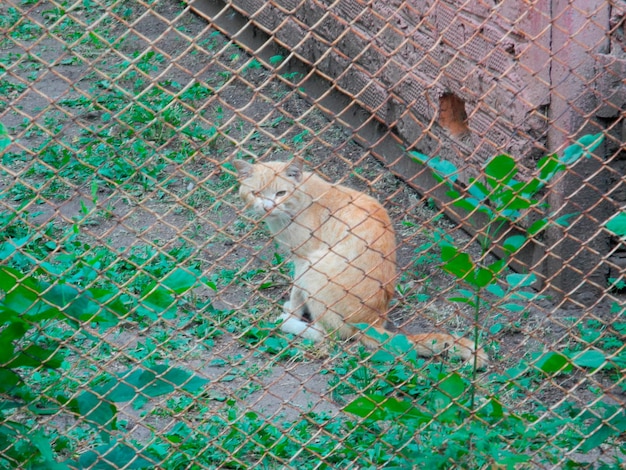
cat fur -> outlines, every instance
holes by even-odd
[[[295,268],[294,278],[289,301],[285,303],[281,326],[283,331],[321,342],[327,334],[335,334],[343,339],[357,337],[366,346],[372,348],[380,346],[374,336],[364,334],[354,325],[367,324],[381,334],[389,334],[385,329],[386,317],[396,281],[396,247],[395,234],[388,214],[377,200],[363,193],[341,185],[329,183],[313,173],[303,170],[303,163],[298,157],[288,162],[261,162],[252,164],[242,160],[234,160],[240,183],[240,196],[247,206],[263,219],[276,241],[291,253]],[[422,333],[407,336],[421,356],[428,357],[440,354],[446,354],[466,360],[476,359],[479,369],[487,366],[488,358],[482,347],[474,354],[474,341],[448,334]]]

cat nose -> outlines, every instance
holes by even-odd
[[[264,208],[265,212],[269,212],[273,209],[274,205],[273,202],[268,200],[264,200],[263,203],[263,210]]]

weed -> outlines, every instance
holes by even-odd
[[[485,290],[499,299],[499,307],[517,314],[524,309],[517,301],[525,302],[538,298],[536,294],[528,289],[536,280],[535,274],[504,274],[512,256],[526,244],[527,235],[511,235],[501,241],[504,256],[486,265],[487,255],[491,254],[502,234],[502,229],[508,222],[517,223],[532,209],[541,209],[545,207],[538,197],[542,188],[559,173],[584,156],[588,156],[603,141],[603,134],[585,136],[564,151],[563,156],[550,155],[539,160],[537,164],[538,176],[527,182],[517,181],[515,177],[519,171],[516,161],[508,155],[499,155],[490,160],[485,167],[485,182],[470,178],[467,195],[462,195],[454,186],[459,170],[451,163],[438,157],[431,159],[416,152],[411,152],[412,157],[417,161],[428,165],[433,169],[435,176],[449,188],[447,195],[453,199],[453,204],[469,212],[470,222],[474,223],[476,214],[484,214],[487,219],[486,225],[479,230],[477,237],[481,251],[475,260],[470,252],[459,249],[452,238],[441,231],[435,231],[435,241],[439,247],[443,270],[457,278],[461,283],[467,285],[469,289],[460,288],[450,300],[468,305],[474,310],[474,340],[477,348],[480,340],[482,303],[487,299],[483,293]],[[555,219],[550,216],[540,218],[527,229],[528,236],[535,236],[551,224],[566,225],[572,213]]]
[[[245,291],[276,288],[294,267],[272,251],[260,267],[241,261],[207,270],[196,249],[182,239],[162,250],[153,242],[116,250],[90,234],[98,212],[97,196],[102,191],[145,200],[166,189],[192,207],[211,205],[211,216],[221,222],[235,179],[231,170],[189,186],[214,166],[185,171],[177,183],[170,174],[205,153],[212,161],[232,143],[228,133],[245,136],[256,149],[265,145],[263,132],[252,133],[249,119],[238,119],[211,101],[224,85],[237,85],[231,70],[258,76],[263,66],[216,31],[198,45],[214,51],[229,67],[207,68],[201,81],[188,84],[157,78],[169,61],[155,51],[133,51],[131,60],[113,62],[122,51],[117,20],[100,21],[101,11],[111,11],[124,20],[142,17],[142,3],[84,1],[71,7],[85,24],[75,22],[62,2],[40,12],[48,26],[73,47],[64,51],[58,65],[78,65],[93,56],[75,94],[64,94],[56,104],[64,111],[18,125],[22,140],[39,137],[30,152],[3,152],[1,163],[21,180],[7,183],[2,198],[11,211],[0,213],[0,380],[0,468],[184,468],[188,467],[279,468],[286,466],[309,468],[449,467],[452,463],[464,468],[548,467],[573,450],[615,449],[625,428],[623,410],[602,403],[583,409],[569,402],[550,408],[527,397],[541,387],[543,379],[569,375],[584,367],[624,388],[623,311],[615,306],[615,321],[607,327],[591,320],[574,324],[582,339],[563,350],[529,357],[501,373],[485,376],[479,390],[471,367],[420,360],[401,335],[373,354],[360,347],[335,348],[332,366],[326,371],[332,396],[344,406],[343,413],[329,415],[309,412],[293,419],[269,419],[250,409],[246,399],[262,385],[249,379],[270,369],[245,363],[248,353],[212,358],[208,365],[223,368],[222,382],[247,382],[231,395],[214,391],[206,378],[169,363],[190,357],[195,360],[230,333],[237,334],[241,343],[273,364],[277,361],[303,360],[307,348],[316,347],[276,332],[278,325],[263,318],[270,305],[257,304],[242,312],[220,308],[210,296],[229,285]],[[431,288],[420,272],[439,263],[465,284],[454,296],[480,310],[474,285],[487,279],[485,258],[467,257],[439,230],[416,252],[415,273],[408,273],[397,288],[412,302],[425,300]],[[534,297],[529,288],[530,277],[509,274],[503,266],[482,289],[479,304],[495,299],[513,312]],[[507,159],[499,159],[487,172],[501,192],[488,183],[475,183],[471,192],[480,205],[458,201],[479,211],[493,210],[493,198],[505,209],[498,213],[514,219],[523,213],[506,212],[507,191],[518,183],[497,172]],[[78,188],[92,195],[80,207],[73,225],[35,223],[34,203],[61,201]],[[0,23],[10,43],[40,39],[43,30],[13,9],[3,8]],[[168,417],[173,423],[163,429],[144,422],[155,434],[140,443],[127,437],[134,423],[122,421],[121,408],[136,410],[146,418]],[[263,126],[279,130],[285,144],[300,149],[319,137],[306,132],[285,132],[289,119],[274,114]],[[33,48],[33,56],[5,54],[0,61],[32,80],[43,67]],[[24,84],[7,76],[0,80],[1,109],[26,92]],[[252,227],[241,217],[207,243],[208,250],[225,240],[230,229],[238,239]],[[68,115],[88,117],[90,124],[77,126],[68,138],[58,134],[68,129]],[[10,145],[9,133],[0,124],[0,151]],[[281,72],[284,80],[297,82],[302,76],[296,72]],[[206,234],[205,220],[198,217],[195,234]],[[548,158],[541,170],[557,170],[559,164]],[[424,292],[412,294],[416,279],[424,284]],[[269,60],[276,67],[286,59],[278,54]],[[283,88],[268,92],[284,98],[289,91]],[[506,403],[527,402],[522,412]],[[497,223],[488,237],[498,238]],[[497,320],[490,333],[496,334],[501,326]],[[512,252],[520,240],[508,240]],[[546,227],[532,226],[534,234]]]
[[[6,13],[0,15],[0,27],[5,31],[9,32],[10,36],[15,39],[25,41],[30,41],[38,38],[42,35],[43,31],[41,27],[26,17],[22,16],[19,10],[13,7],[9,7],[6,11]]]

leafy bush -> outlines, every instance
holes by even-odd
[[[534,237],[551,224],[564,225],[575,214],[567,214],[555,219],[552,214],[540,218],[529,226],[524,233],[510,234],[502,232],[508,222],[522,228],[519,224],[532,211],[541,215],[549,208],[540,195],[545,185],[581,158],[588,157],[603,141],[603,134],[583,136],[579,141],[565,149],[561,158],[554,153],[537,161],[537,175],[526,182],[514,179],[520,172],[515,159],[507,154],[499,155],[488,161],[484,168],[484,179],[470,178],[466,193],[462,194],[455,186],[459,171],[452,163],[438,157],[430,158],[417,152],[410,152],[413,159],[428,166],[433,170],[435,178],[448,188],[447,193],[453,205],[469,212],[469,220],[477,228],[477,237],[481,250],[479,256],[473,257],[469,250],[457,247],[454,239],[441,232],[435,231],[435,242],[440,250],[441,268],[456,278],[461,286],[450,300],[470,306],[474,312],[474,338],[476,347],[480,341],[481,325],[480,313],[487,297],[483,292],[487,292],[496,297],[500,308],[515,313],[525,310],[522,304],[540,297],[528,289],[536,280],[534,273],[518,274],[505,274],[512,256],[522,248],[529,237]],[[488,255],[494,254],[498,244],[502,250],[498,257],[487,265]],[[475,219],[481,213],[486,219],[485,226],[479,227]]]
[[[108,278],[100,275],[103,265],[113,266],[116,255],[104,249],[92,249],[71,236],[66,238],[66,252],[51,257],[51,253],[58,248],[54,242],[40,243],[41,235],[20,223],[14,214],[1,214],[3,239],[0,244],[4,265],[0,267],[0,427],[0,467],[58,469],[76,465],[83,468],[95,463],[105,454],[110,464],[119,468],[134,460],[133,468],[153,468],[160,460],[123,440],[116,418],[117,412],[116,402],[133,402],[136,407],[147,397],[155,397],[175,392],[198,395],[208,381],[179,368],[148,362],[113,375],[100,371],[79,390],[76,382],[68,378],[67,373],[77,362],[67,344],[80,337],[97,345],[101,341],[84,327],[91,325],[104,331],[131,317],[153,322],[160,318],[172,318],[183,301],[184,296],[202,281],[196,270],[177,266],[186,253],[177,251],[167,260],[154,254],[130,260],[132,271],[142,265],[144,278],[128,275],[122,281],[123,269],[108,269]],[[77,442],[51,429],[47,431],[23,421],[21,415],[39,416],[56,414],[58,419],[67,412],[80,424],[93,428],[95,446],[76,460],[67,459]],[[0,123],[0,151],[11,144],[6,129]],[[120,293],[118,285],[124,281],[129,288],[125,293]],[[67,457],[65,463],[58,463],[61,456]],[[48,233],[45,238],[53,241],[53,234]]]

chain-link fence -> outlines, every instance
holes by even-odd
[[[0,468],[98,468],[622,468],[626,459],[624,275],[626,90],[625,2],[616,0],[523,2],[247,0],[219,1],[11,0],[0,3],[0,223]]]

